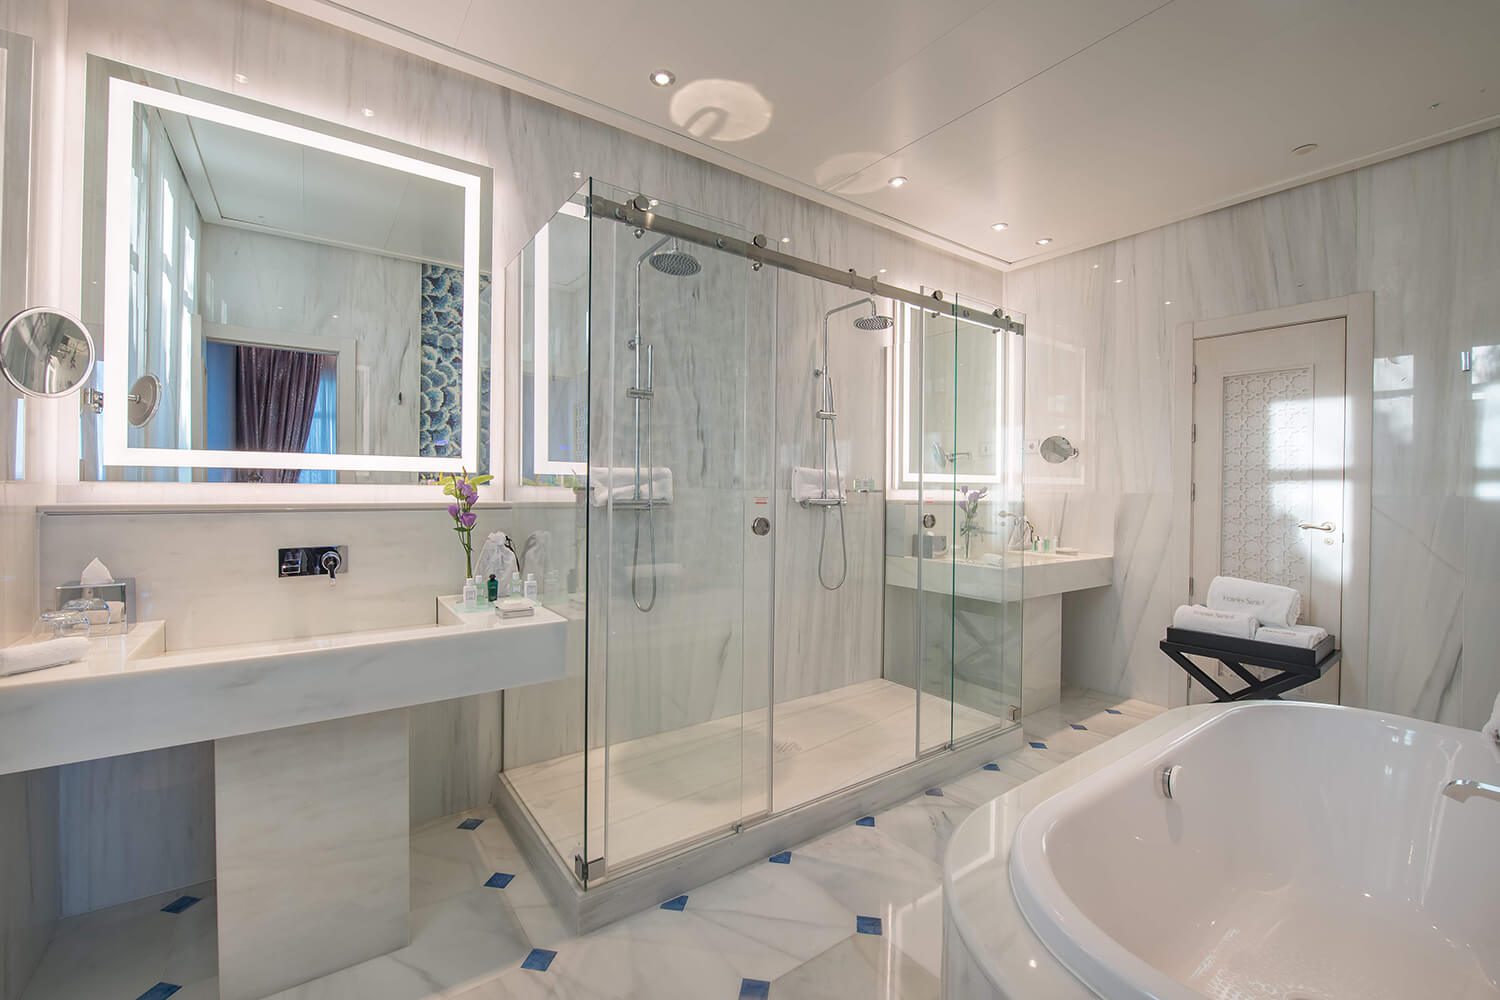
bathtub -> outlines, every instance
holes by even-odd
[[[947,861],[946,992],[949,997],[1104,997],[1108,1000],[1354,1000],[1475,1000],[1500,996],[1500,802],[1478,796],[1459,803],[1441,791],[1450,778],[1473,778],[1500,784],[1500,750],[1477,733],[1356,709],[1300,703],[1263,702],[1173,710],[998,800],[956,831]],[[996,902],[997,880],[1009,877],[1011,900]],[[1176,765],[1169,799],[1162,771]],[[1048,777],[1050,786],[1017,795]]]

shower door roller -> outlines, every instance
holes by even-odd
[[[751,526],[753,533],[758,536],[764,536],[768,534],[770,530],[770,520],[763,516],[754,518]]]

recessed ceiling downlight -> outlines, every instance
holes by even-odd
[[[908,178],[903,175],[898,175],[890,178],[887,183],[890,188],[900,188],[908,183]]]
[[[1299,156],[1306,155],[1313,152],[1319,148],[1318,143],[1306,143],[1293,148],[1292,153]]]
[[[995,232],[1002,232],[1008,228],[1008,223],[1002,222],[994,222],[991,227]]]
[[[1053,242],[1053,238],[1049,237],[1044,237],[1036,240],[1036,244],[1040,246],[1046,246]]]
[[[652,84],[658,87],[667,87],[672,85],[676,79],[676,75],[672,71],[665,69],[657,69],[652,72],[649,77]]]

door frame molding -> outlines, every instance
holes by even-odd
[[[1346,536],[1360,541],[1343,546],[1343,579],[1340,695],[1340,704],[1365,707],[1368,671],[1373,412],[1374,292],[1361,292],[1336,298],[1225,317],[1178,323],[1172,339],[1172,412],[1171,455],[1174,472],[1173,518],[1183,529],[1174,533],[1173,560],[1180,569],[1175,587],[1182,602],[1186,602],[1192,565],[1192,447],[1194,346],[1196,341],[1333,319],[1345,319],[1346,343],[1345,379],[1344,520]],[[1188,679],[1173,677],[1169,690],[1169,703],[1173,708],[1187,703]]]

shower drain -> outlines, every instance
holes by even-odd
[[[795,741],[787,740],[777,740],[774,744],[774,750],[776,754],[784,756],[799,753],[802,751],[801,745]]]

